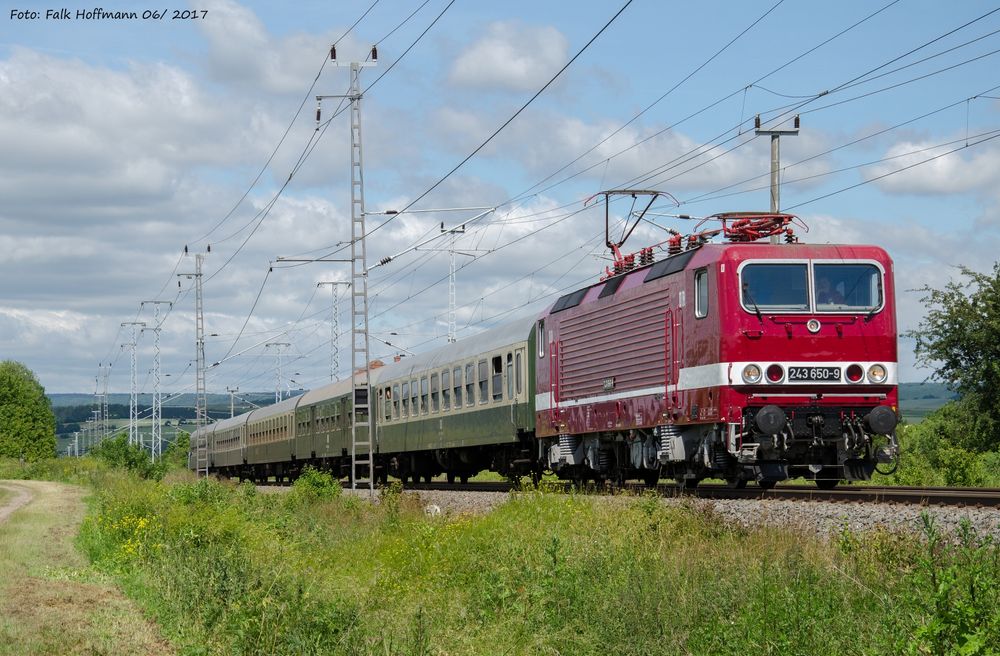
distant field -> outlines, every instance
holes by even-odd
[[[955,393],[951,391],[942,383],[900,383],[899,388],[899,405],[904,419],[910,423],[917,423],[930,413],[958,397]]]

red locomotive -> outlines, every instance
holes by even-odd
[[[669,256],[651,264],[651,249],[640,251],[638,260],[621,257],[615,243],[616,266],[602,282],[563,296],[537,321],[535,412],[541,465],[569,478],[641,477],[650,485],[663,474],[691,487],[704,478],[722,478],[738,488],[755,479],[764,488],[791,477],[814,479],[819,487],[832,487],[840,480],[868,479],[878,464],[892,462],[897,457],[897,352],[892,261],[883,249],[873,246],[800,244],[793,235],[791,214],[719,214],[722,228],[683,240],[676,233],[668,245]],[[770,235],[784,236],[785,244],[754,240]],[[705,243],[717,233],[729,243]]]

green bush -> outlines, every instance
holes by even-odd
[[[342,493],[341,484],[329,472],[321,471],[307,465],[292,485],[292,494],[290,498],[297,502],[310,503],[316,501],[327,501],[339,497]]]
[[[157,480],[162,479],[167,469],[166,463],[161,459],[155,463],[151,461],[150,454],[139,446],[134,444],[129,444],[127,436],[123,434],[116,437],[109,438],[102,441],[90,451],[90,456],[106,462],[113,467],[121,468],[132,472],[142,478]]]

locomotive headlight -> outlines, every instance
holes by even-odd
[[[762,372],[760,366],[753,364],[748,364],[743,368],[742,377],[744,383],[751,384],[759,384],[762,378]]]
[[[887,379],[887,370],[882,364],[874,364],[869,367],[867,374],[869,381],[876,384],[884,383]]]

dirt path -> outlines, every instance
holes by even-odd
[[[0,510],[0,656],[28,654],[115,654],[158,655],[174,653],[160,636],[156,626],[143,617],[135,605],[104,577],[92,569],[74,544],[85,510],[83,489],[75,486],[39,481],[2,481],[0,486],[15,493]]]
[[[15,495],[2,506],[0,506],[0,524],[4,521],[15,511],[29,502],[32,497],[30,490],[23,486],[11,483],[0,483],[0,488],[4,489]]]

